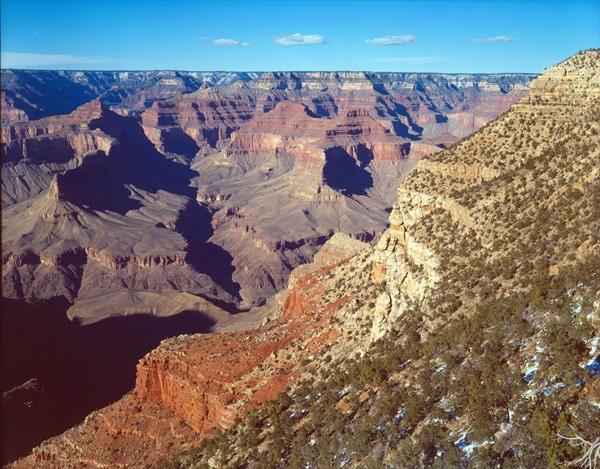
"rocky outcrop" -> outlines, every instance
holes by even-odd
[[[435,271],[439,265],[435,255],[425,246],[415,241],[410,232],[410,228],[417,223],[424,216],[434,210],[437,201],[435,197],[425,194],[408,191],[400,189],[398,203],[394,205],[390,218],[390,227],[378,242],[377,249],[373,257],[373,281],[377,283],[394,280],[400,278],[403,283],[411,273],[407,270],[411,265],[423,267],[428,273],[430,287],[435,283]]]
[[[445,177],[458,179],[470,182],[472,181],[479,182],[491,180],[499,176],[501,172],[491,168],[477,165],[459,164],[446,164],[442,162],[423,161],[420,167],[423,170],[435,175]]]
[[[513,106],[512,110],[517,113],[529,113],[533,106],[546,118],[550,118],[566,106],[583,106],[588,99],[594,99],[600,96],[600,84],[598,76],[598,63],[581,54],[578,54],[544,71],[543,75],[531,82],[530,93]]]
[[[326,242],[314,258],[314,263],[324,266],[334,265],[353,257],[366,249],[370,247],[367,243],[354,239],[343,233],[336,233]]]
[[[134,391],[113,405],[89,415],[83,423],[61,435],[48,440],[34,450],[32,455],[15,463],[13,467],[25,468],[43,465],[54,467],[69,467],[73,464],[98,465],[121,465],[154,464],[161,458],[221,429],[231,427],[236,417],[243,417],[249,410],[277,397],[279,393],[295,383],[305,372],[312,373],[312,362],[317,355],[338,341],[345,332],[330,319],[351,304],[351,296],[330,301],[323,299],[324,284],[316,275],[306,275],[292,290],[307,299],[304,310],[295,310],[291,305],[284,308],[282,320],[270,323],[260,329],[233,333],[181,336],[163,341],[159,347],[141,360],[137,367],[137,377]],[[348,338],[348,348],[352,339]]]

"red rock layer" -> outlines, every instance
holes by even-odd
[[[14,463],[12,467],[71,467],[92,466],[127,467],[151,465],[159,459],[196,441],[198,436],[208,436],[217,429],[230,427],[236,418],[244,415],[247,411],[275,398],[311,367],[310,359],[339,338],[343,332],[329,320],[334,312],[352,299],[349,295],[329,303],[322,300],[325,287],[314,275],[309,274],[299,280],[285,305],[282,318],[275,323],[254,331],[196,336],[182,336],[164,341],[161,346],[142,359],[138,365],[135,391],[116,403],[92,414],[80,425],[43,443],[29,457]]]
[[[164,134],[174,127],[179,128],[200,146],[208,145],[216,148],[217,143],[229,138],[232,132],[239,128],[241,124],[249,120],[259,112],[254,105],[253,97],[243,93],[234,93],[230,95],[223,95],[218,89],[207,85],[195,92],[187,95],[183,95],[168,101],[157,101],[142,116],[142,123],[147,136],[158,147],[164,146]]]
[[[45,118],[37,121],[21,122],[2,127],[2,150],[4,161],[18,161],[24,159],[33,159],[41,161],[64,163],[76,156],[81,156],[85,153],[100,150],[108,153],[115,140],[99,130],[93,130],[89,127],[93,121],[102,117],[108,111],[97,99],[81,106],[70,114]]]
[[[359,160],[363,157],[362,153],[368,153],[368,159],[394,161],[406,157],[410,150],[410,145],[395,137],[389,129],[383,126],[381,122],[372,118],[369,110],[360,108],[349,110],[339,117],[331,118],[320,117],[312,112],[306,105],[298,102],[281,102],[271,111],[254,119],[241,129],[233,133],[226,151],[229,156],[289,155],[295,157],[296,166],[304,170],[321,169],[328,154],[335,153],[336,149],[346,153],[360,163],[368,163]]]

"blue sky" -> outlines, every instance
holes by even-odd
[[[279,70],[352,70],[438,72],[539,72],[582,49],[600,46],[600,0],[558,0],[376,1],[285,1],[213,1],[103,0],[99,1],[1,0],[1,68],[120,70],[160,69],[260,71]]]

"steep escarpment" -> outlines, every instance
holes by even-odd
[[[356,72],[271,72],[249,81],[238,81],[231,86],[219,87],[204,86],[194,93],[179,96],[164,102],[157,102],[144,115],[144,129],[157,146],[170,153],[176,148],[169,143],[181,131],[196,143],[196,152],[209,153],[224,146],[234,131],[253,118],[269,112],[281,101],[300,101],[315,114],[324,117],[342,116],[358,108],[373,109],[372,117],[376,118],[396,136],[410,140],[422,140],[432,146],[447,145],[471,133],[505,110],[526,92],[528,84],[535,76],[515,74],[495,75],[386,74]],[[189,146],[188,155],[195,147]]]
[[[104,116],[107,110],[99,101],[92,101],[79,107],[69,115],[51,117],[31,123],[27,122],[2,127],[2,161],[3,165],[2,188],[2,206],[5,207],[35,196],[48,189],[54,174],[79,166],[86,155],[100,151],[106,153],[110,152],[113,145],[118,144],[115,139],[97,127],[95,123]]]

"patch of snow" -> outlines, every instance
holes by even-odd
[[[501,430],[501,433],[506,433],[511,430],[513,426],[511,425],[513,424],[509,423],[504,427],[505,428]]]
[[[460,433],[459,434],[459,439],[454,442],[454,445],[458,447],[459,449],[463,449],[468,444],[467,439],[467,432],[462,432]]]
[[[448,401],[448,397],[446,396],[445,396],[439,401],[438,406],[443,409],[445,410],[449,403]]]
[[[398,422],[399,421],[406,417],[405,408],[405,406],[401,406],[398,410],[398,411],[394,418],[394,421]]]
[[[600,373],[600,355],[598,355],[595,357],[586,364],[585,369],[590,372],[593,376],[599,375]]]
[[[488,445],[493,443],[490,439],[479,443],[475,442],[468,444],[462,448],[461,448],[464,453],[468,456],[470,457],[475,449],[482,446]]]
[[[589,339],[591,349],[590,354],[591,356],[596,355],[598,348],[600,344],[600,337],[596,337],[590,340]]]
[[[532,398],[535,394],[533,390],[531,389],[528,390],[522,393],[522,397],[527,398]]]
[[[524,373],[523,379],[525,383],[530,384],[538,368],[538,363],[534,365],[530,366],[525,370],[525,375]]]
[[[530,384],[535,374],[539,367],[540,363],[540,359],[539,355],[535,355],[531,360],[526,363],[526,368],[524,373],[523,380],[525,383]],[[536,349],[537,353],[543,353],[544,349],[537,344]]]
[[[549,396],[554,392],[566,387],[564,383],[560,382],[553,385],[549,387],[545,387],[541,392],[544,396]]]

